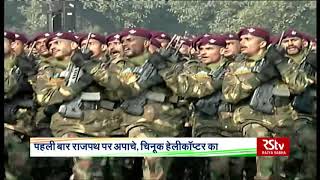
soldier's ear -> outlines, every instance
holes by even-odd
[[[260,46],[261,49],[264,48],[268,47],[267,46],[267,41],[263,40],[264,41],[261,41],[259,46]]]
[[[145,40],[144,43],[144,48],[147,49],[148,49],[150,45],[150,41],[149,40]]]
[[[13,48],[17,45],[15,41],[14,41],[10,43],[10,48],[13,49],[15,49]]]
[[[221,49],[220,47],[220,55],[224,55],[225,49],[223,46]]]
[[[304,39],[302,39],[302,40],[303,47],[308,47],[308,41],[307,41]]]
[[[76,50],[79,46],[76,42],[71,42],[71,48],[72,50]]]
[[[104,52],[108,51],[107,50],[107,45],[103,44],[101,46],[101,50]]]

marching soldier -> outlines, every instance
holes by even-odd
[[[31,179],[31,165],[29,155],[29,144],[28,137],[31,136],[33,122],[32,121],[34,115],[33,110],[34,107],[32,99],[32,89],[28,81],[26,71],[29,67],[28,65],[24,66],[19,60],[13,51],[12,47],[15,41],[15,34],[6,30],[4,33],[4,96],[5,101],[4,106],[5,147],[7,158],[5,165],[6,171],[6,179],[13,179],[17,178],[26,179]]]
[[[223,55],[224,57],[230,59],[231,61],[235,59],[238,54],[239,56],[240,52],[240,39],[237,34],[231,33],[228,33],[224,34],[226,42],[226,46],[224,50]]]
[[[151,55],[152,54],[155,52],[158,52],[159,51],[161,47],[161,43],[156,39],[155,38],[151,38],[150,40],[150,44],[148,49]]]
[[[168,44],[170,42],[171,38],[167,33],[158,31],[152,31],[151,34],[153,39],[155,39],[159,42],[160,42],[162,48],[165,48]]]
[[[25,53],[25,49],[27,46],[28,40],[27,38],[24,34],[18,33],[16,31],[15,36],[15,40],[13,48],[13,50],[16,56],[17,56],[21,55]]]
[[[184,98],[198,98],[194,103],[195,106],[194,113],[192,117],[192,133],[194,137],[226,137],[241,136],[241,135],[234,126],[230,120],[230,115],[226,117],[226,113],[230,114],[233,111],[222,108],[221,99],[221,87],[223,75],[226,68],[231,61],[222,56],[226,46],[226,37],[221,35],[206,35],[198,39],[196,45],[199,50],[201,61],[193,60],[188,61],[183,64],[183,68],[179,72],[178,68],[171,68],[172,72],[168,71],[163,77],[166,83],[174,93]],[[230,179],[241,178],[242,171],[241,164],[238,163],[236,168],[230,169],[228,167],[237,161],[235,160],[231,162],[228,158],[209,158],[206,162],[201,170],[201,178],[206,179]],[[233,57],[237,51],[230,48],[228,55]],[[237,38],[237,36],[231,38],[227,40],[232,40]],[[200,163],[204,163],[202,159]]]
[[[77,62],[75,61],[76,64],[84,68],[86,72],[90,73],[95,81],[106,88],[107,91],[116,91],[116,95],[124,99],[120,106],[123,111],[122,115],[123,121],[121,126],[130,137],[159,137],[164,136],[169,137],[180,136],[183,124],[183,119],[187,117],[187,109],[182,106],[176,107],[164,97],[170,95],[170,91],[163,87],[156,85],[162,81],[155,71],[148,77],[140,77],[146,75],[142,73],[145,69],[141,69],[141,71],[134,71],[134,68],[154,67],[158,64],[152,62],[152,66],[145,66],[149,61],[153,62],[152,57],[148,51],[151,35],[147,30],[140,28],[135,28],[131,29],[126,29],[121,35],[121,40],[124,50],[125,55],[127,58],[126,65],[115,74],[110,70],[99,68],[100,64]],[[170,164],[170,158],[145,157],[143,160],[143,179],[165,179],[167,175]]]
[[[91,33],[90,39],[89,40],[85,39],[88,37],[88,34],[82,35],[83,36],[79,38],[79,46],[80,44],[81,48],[85,48],[87,43],[88,43],[88,47],[87,47],[93,54],[91,57],[91,58],[102,61],[106,61],[106,53],[107,47],[105,44],[105,37],[101,35],[95,33]],[[90,42],[87,42],[88,41]]]
[[[240,37],[241,53],[247,56],[243,61],[236,61],[230,64],[222,85],[223,96],[226,102],[239,106],[234,110],[233,121],[240,126],[245,137],[273,137],[278,129],[285,129],[288,123],[291,123],[295,114],[290,104],[288,87],[279,80],[279,73],[273,64],[275,55],[272,45],[268,50],[269,32],[261,28],[249,27],[240,30],[239,35]],[[255,179],[269,179],[273,177],[279,177],[279,172],[273,170],[276,164],[275,157],[264,156],[266,157],[256,157],[256,162],[257,170]],[[272,97],[273,101],[269,102]]]
[[[30,51],[34,43],[35,51],[34,49],[36,55],[40,58],[40,60],[45,62],[50,60],[51,55],[46,45],[46,42],[48,38],[53,34],[51,33],[38,33],[29,43],[28,42]]]
[[[290,128],[292,131],[288,134],[282,134],[284,135],[291,136],[291,153],[288,160],[285,164],[284,171],[286,171],[287,178],[312,179],[316,178],[316,168],[315,170],[316,162],[316,125],[315,121],[316,117],[316,75],[317,63],[316,54],[311,49],[310,45],[305,48],[304,41],[304,35],[300,32],[293,29],[289,29],[284,34],[281,44],[284,49],[278,53],[282,56],[284,50],[286,58],[278,58],[275,64],[281,75],[282,79],[289,88],[290,96],[293,99],[292,104],[293,109],[297,112],[297,116],[294,118],[294,122]]]
[[[87,87],[91,84],[92,80],[89,76],[84,73],[74,84],[68,84],[73,76],[69,74],[78,70],[75,67],[70,69],[70,59],[75,58],[82,58],[83,55],[78,48],[77,40],[72,33],[62,33],[58,32],[48,38],[47,45],[52,55],[59,63],[49,65],[40,69],[36,77],[36,82],[34,86],[38,103],[45,108],[46,113],[51,119],[50,127],[54,136],[61,137],[101,136],[105,136],[110,132],[104,127],[108,126],[112,130],[112,119],[107,122],[104,121],[104,117],[110,112],[97,106],[99,102],[95,99],[100,98],[99,89],[96,87]],[[105,175],[105,159],[78,158],[74,158],[73,177],[75,179],[88,179],[93,178],[102,179]],[[68,109],[73,102],[78,102],[76,98],[82,98],[82,93],[85,89],[87,93],[87,99],[93,98],[96,100],[88,102],[81,99],[82,106],[80,110],[80,117],[68,113]],[[85,59],[89,59],[92,54],[90,51],[86,53]]]

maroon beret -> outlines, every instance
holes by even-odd
[[[192,40],[190,39],[184,39],[180,41],[183,41],[183,43],[181,43],[190,47],[192,47]]]
[[[53,39],[63,39],[72,41],[78,43],[78,41],[74,34],[71,32],[58,32],[51,34],[48,38],[46,44],[47,48],[49,44]]]
[[[315,39],[308,34],[304,33],[302,33],[303,37],[302,39],[306,40],[306,41],[310,42],[313,40],[311,39]]]
[[[292,37],[298,37],[302,39],[304,38],[303,33],[300,32],[293,29],[288,29],[288,30],[284,32],[283,39],[285,38]]]
[[[254,36],[262,38],[268,42],[269,44],[269,36],[270,36],[268,31],[265,29],[257,27],[246,27],[248,28],[243,28],[239,30],[238,36],[241,37],[243,35],[250,34]]]
[[[226,46],[225,37],[222,35],[208,35],[210,36],[202,37],[197,44],[197,48],[198,47],[202,45],[209,44],[225,47]]]
[[[91,34],[91,39],[94,39],[98,41],[103,44],[105,44],[105,40],[104,36],[94,33]],[[87,39],[89,34],[88,33],[81,36],[80,37],[78,40],[79,44],[84,40],[85,40]]]
[[[84,37],[86,33],[74,33],[74,37],[76,38],[78,44],[80,44],[80,39],[83,35]]]
[[[23,34],[21,33],[15,33],[15,40],[19,40],[24,44],[26,44],[28,41],[27,37]]]
[[[158,48],[161,48],[161,43],[157,40],[155,38],[151,38],[150,41],[150,43]]]
[[[279,35],[273,35],[275,36],[271,36],[269,40],[269,43],[273,45],[277,45],[275,44],[279,43],[280,37]]]
[[[171,38],[167,33],[158,31],[153,31],[151,32],[152,38],[165,39],[170,41],[171,39]]]
[[[12,32],[8,31],[4,31],[4,38],[6,38],[10,40],[15,41],[15,34]]]
[[[120,42],[120,37],[121,37],[120,33],[113,33],[109,35],[108,35],[105,40],[107,45],[108,43],[109,42],[116,40],[119,40]]]
[[[204,35],[201,35],[197,36],[193,38],[191,44],[192,42],[192,47],[196,49],[198,47],[197,44],[199,41],[203,36]]]
[[[226,33],[225,35],[224,33],[225,39],[226,40],[236,40],[240,41],[240,40],[239,36],[235,33]]]
[[[46,32],[44,33],[40,33],[35,36],[31,41],[31,42],[36,41],[43,38],[48,38],[55,33],[50,32]]]
[[[129,29],[124,29],[126,30],[122,31],[121,36],[120,38],[130,35],[136,36],[143,37],[147,39],[151,39],[152,35],[151,34],[147,29],[141,28],[127,28]]]

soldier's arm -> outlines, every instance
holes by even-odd
[[[4,94],[5,99],[9,99],[15,95],[18,91],[19,87],[19,84],[17,80],[16,76],[13,71],[8,71],[10,72],[5,71],[4,74],[4,92],[5,96]]]
[[[39,105],[44,106],[55,104],[59,104],[66,100],[70,100],[75,96],[70,88],[65,86],[65,83],[63,78],[56,78],[52,77],[54,72],[52,67],[43,67],[43,69],[39,70],[32,85],[33,88],[36,95],[36,100]]]
[[[88,72],[98,84],[105,88],[106,91],[113,92],[117,91],[117,93],[116,93],[118,97],[123,99],[134,96],[138,94],[144,90],[137,82],[138,78],[136,74],[128,72],[127,72],[121,68],[120,67],[111,69],[103,66],[103,63],[94,63],[96,64],[91,64],[91,66],[87,66],[86,68],[86,72]]]
[[[216,87],[214,81],[210,75],[205,71],[203,71],[193,72],[186,69],[180,69],[184,67],[177,67],[180,65],[175,65],[177,66],[173,66],[169,69],[163,70],[161,74],[168,88],[170,88],[176,95],[187,98],[191,97],[194,98],[200,98],[208,95],[216,91],[219,87]]]
[[[297,64],[293,62],[287,62],[279,64],[278,63],[277,67],[281,75],[282,79],[288,86],[291,92],[291,93],[296,94],[303,92],[306,87],[314,83],[315,83],[316,79],[314,78],[317,76],[311,77],[308,73],[310,72],[306,72],[300,69],[298,64]]]
[[[241,70],[242,67],[235,62],[236,63],[231,63],[228,68],[228,72],[225,75],[222,85],[222,90],[223,96],[226,101],[230,103],[236,104],[237,103],[241,100],[246,98],[250,96],[251,94],[260,84],[261,83],[256,74],[251,72],[249,69],[245,69]]]

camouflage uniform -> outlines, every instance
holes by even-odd
[[[243,61],[234,62],[230,64],[222,85],[223,96],[226,101],[233,104],[240,105],[234,110],[233,121],[241,126],[243,135],[247,137],[274,137],[277,128],[286,129],[297,115],[291,106],[288,95],[278,92],[285,92],[289,91],[288,87],[282,82],[278,80],[273,80],[273,91],[272,89],[273,97],[275,98],[271,114],[267,114],[259,111],[248,105],[249,103],[247,99],[251,96],[253,91],[262,84],[256,73],[251,70],[259,64],[268,52],[266,51],[259,56],[257,55],[251,58],[247,58]],[[266,157],[256,157],[257,169],[256,179],[260,179],[269,178],[273,175],[278,175],[277,173],[272,171],[275,161],[273,157],[264,156]]]
[[[19,69],[16,65],[16,58],[12,56],[4,60],[5,65],[4,72],[4,93],[5,103],[5,124],[4,122],[5,130],[5,147],[8,158],[5,163],[6,173],[6,178],[9,179],[21,178],[24,179],[31,179],[31,165],[29,155],[29,142],[27,137],[31,135],[32,128],[33,124],[32,119],[34,115],[32,107],[24,106],[19,103],[31,98],[33,97],[31,93],[27,91],[28,87],[22,87],[22,83],[27,83],[25,78],[20,76],[21,71]],[[16,111],[11,110],[9,111],[12,107],[17,107]],[[22,93],[24,96],[20,96]]]
[[[166,72],[164,79],[168,87],[177,95],[183,98],[197,98],[197,100],[192,102],[192,106],[195,106],[193,115],[190,118],[190,123],[192,126],[192,136],[197,137],[228,137],[241,136],[239,129],[237,129],[236,124],[231,122],[232,112],[226,110],[221,107],[218,113],[218,109],[220,104],[222,107],[220,93],[223,75],[219,78],[214,76],[215,72],[220,71],[221,74],[231,61],[223,58],[217,63],[205,65],[196,60],[189,60],[183,64],[183,68],[179,70],[178,65],[173,66],[170,71]],[[202,168],[202,178],[224,179],[228,179],[229,174],[237,174],[232,178],[240,178],[241,172],[242,174],[241,168],[237,167],[240,172],[238,173],[228,171],[229,163],[231,163],[231,159],[227,158],[210,158],[207,162],[208,169]],[[204,111],[204,108],[198,107],[198,103],[212,97],[217,97],[214,107],[209,106],[210,112]],[[203,166],[203,158],[198,160],[201,161]],[[236,160],[232,160],[232,162],[236,162]],[[209,172],[209,174],[204,174]]]
[[[103,136],[107,136],[114,127],[109,123],[104,120],[105,116],[116,113],[105,109],[93,109],[83,110],[83,119],[66,118],[56,111],[59,105],[68,100],[72,100],[79,92],[73,92],[70,88],[66,86],[63,78],[59,78],[58,75],[67,68],[68,61],[49,60],[47,64],[41,65],[35,81],[34,88],[36,93],[37,101],[44,109],[46,116],[52,115],[50,127],[54,136],[58,137],[81,136]],[[97,160],[91,165],[91,160],[82,162],[75,159],[74,171],[75,179],[88,179],[95,176],[102,178],[104,170],[100,168],[105,167],[104,161]],[[98,87],[87,87],[87,92],[99,92]],[[115,120],[109,122],[115,122]],[[109,132],[108,129],[112,129]]]
[[[183,124],[182,121],[187,115],[187,109],[183,107],[179,107],[175,108],[173,104],[169,102],[159,102],[148,100],[144,106],[144,110],[142,115],[133,115],[126,112],[123,108],[121,115],[123,121],[120,126],[127,133],[129,137],[175,137],[179,135]],[[94,80],[104,87],[115,97],[126,99],[137,96],[146,89],[140,85],[137,81],[139,77],[136,73],[133,72],[133,68],[141,66],[145,61],[149,59],[150,54],[146,52],[144,54],[127,60],[122,68],[115,73],[110,70],[100,68],[100,65],[94,65],[86,70],[93,76]],[[165,178],[170,162],[170,158],[159,158],[145,157],[143,161],[143,173],[144,179],[160,179]],[[151,87],[150,91],[167,95],[171,93],[164,87],[157,86]]]
[[[291,137],[291,154],[288,160],[284,161],[284,166],[282,170],[289,178],[297,177],[301,179],[312,179],[316,177],[316,161],[315,163],[316,155],[316,121],[315,123],[316,115],[316,94],[315,90],[316,86],[316,68],[310,61],[316,62],[316,54],[311,52],[305,47],[300,53],[294,56],[286,55],[289,59],[285,59],[277,65],[279,71],[283,80],[289,88],[293,100],[292,104],[297,114],[294,119],[294,122],[290,128],[290,131],[285,134],[282,132],[278,134],[284,136],[286,135]]]

